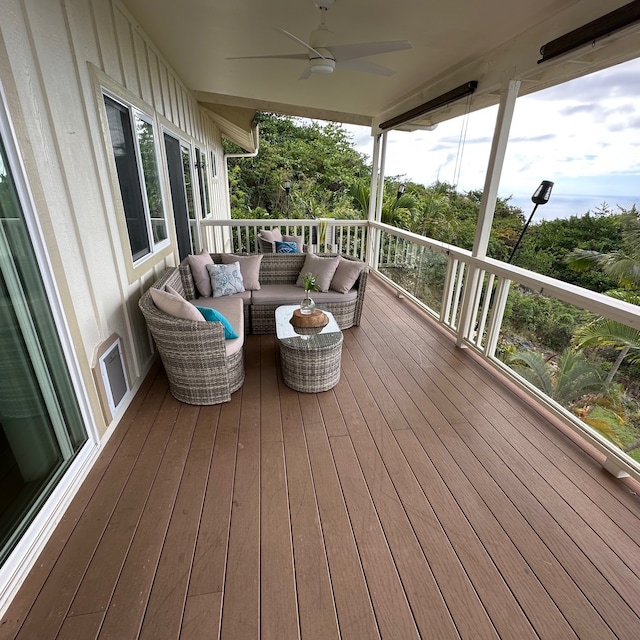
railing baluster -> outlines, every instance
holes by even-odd
[[[462,287],[464,280],[464,276],[466,268],[466,264],[460,261],[457,273],[453,303],[450,321],[450,326],[456,331],[458,322],[457,324],[458,309],[461,297]]]
[[[502,325],[503,317],[510,288],[511,280],[499,277],[487,329],[484,356],[490,358],[494,357]]]
[[[458,259],[450,255],[449,258],[447,272],[445,278],[445,282],[443,294],[444,299],[442,307],[441,319],[444,324],[451,326],[451,312],[455,287],[456,277],[459,263]]]
[[[484,292],[484,296],[480,321],[478,325],[475,344],[481,349],[482,349],[483,340],[487,319],[493,296],[493,286],[495,279],[494,274],[489,274]]]

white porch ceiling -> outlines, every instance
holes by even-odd
[[[497,103],[502,85],[512,78],[523,80],[522,93],[533,91],[640,55],[640,36],[637,26],[560,60],[537,65],[540,45],[625,4],[628,0],[422,0],[337,0],[326,16],[336,44],[407,39],[414,49],[366,58],[397,71],[394,76],[384,77],[337,68],[331,75],[314,75],[305,81],[297,79],[307,66],[303,60],[227,60],[231,57],[305,52],[303,48],[274,30],[281,27],[305,40],[321,19],[313,0],[123,0],[128,9],[200,101],[211,109],[217,104],[370,125],[420,104],[471,79],[479,82],[471,110]],[[462,106],[430,115],[423,123],[434,123],[457,115]]]

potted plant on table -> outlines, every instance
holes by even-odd
[[[301,279],[305,292],[305,296],[300,305],[300,312],[305,315],[311,315],[315,309],[315,303],[310,295],[310,291],[320,291],[319,287],[317,283],[317,278],[313,273],[309,272],[301,275]]]

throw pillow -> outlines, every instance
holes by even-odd
[[[285,242],[295,242],[297,246],[297,252],[302,254],[304,246],[304,236],[297,236],[283,235],[282,240]]]
[[[301,275],[310,272],[316,276],[318,288],[323,292],[327,292],[331,283],[332,279],[339,264],[340,257],[320,257],[313,254],[307,254],[306,259],[296,283],[296,286],[303,287],[302,279]]]
[[[263,239],[269,242],[274,242],[283,240],[282,234],[279,228],[274,228],[270,230],[262,230],[260,233]]]
[[[223,264],[231,264],[235,262],[239,262],[243,282],[244,290],[260,290],[261,286],[259,280],[260,265],[264,254],[260,254],[249,256],[237,256],[233,254],[222,254],[221,259]]]
[[[297,248],[297,242],[292,242],[285,241],[281,242],[275,242],[276,248],[276,253],[298,253]]]
[[[155,288],[150,288],[150,293],[153,301],[157,308],[165,313],[174,317],[182,319],[202,322],[204,319],[194,306],[187,301],[174,290],[167,286],[167,290],[163,291]]]
[[[231,324],[225,316],[214,309],[206,307],[202,307],[196,306],[195,308],[200,312],[206,321],[211,322],[217,322],[221,323],[224,329],[225,339],[233,339],[238,338],[238,336]]]
[[[340,257],[340,261],[332,280],[330,287],[331,289],[341,293],[346,293],[350,291],[365,266],[364,263],[358,261],[350,260]]]
[[[239,262],[236,261],[230,264],[213,264],[207,265],[207,269],[210,275],[213,297],[219,297],[244,292],[244,288],[242,276],[240,269]]]
[[[201,297],[210,297],[212,293],[210,277],[206,267],[209,264],[213,264],[210,254],[205,249],[199,254],[187,256],[187,262],[191,270],[195,286]]]

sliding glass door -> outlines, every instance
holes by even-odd
[[[30,235],[7,156],[5,143],[0,136],[0,566],[48,496],[87,437],[32,243]]]

